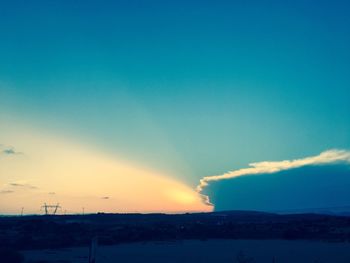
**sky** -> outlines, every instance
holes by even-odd
[[[94,1],[90,0],[24,1],[15,0],[0,2],[0,213],[18,213],[23,206],[26,213],[40,213],[42,203],[59,203],[67,213],[81,212],[83,206],[87,211],[136,212],[176,212],[238,209],[277,210],[350,205],[350,196],[345,194],[322,200],[319,195],[338,190],[349,183],[348,158],[342,158],[324,163],[310,163],[284,170],[213,181],[198,191],[201,179],[243,169],[254,163],[269,161],[298,160],[319,155],[327,151],[350,151],[350,16],[350,5],[345,1],[167,1]],[[305,178],[311,178],[316,174],[334,183],[322,185]],[[304,191],[304,198],[293,199],[293,191],[298,183]],[[272,192],[267,190],[272,184],[289,191]],[[310,187],[315,190],[310,198]],[[267,199],[258,198],[262,193]]]

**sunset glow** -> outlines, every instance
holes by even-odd
[[[1,157],[0,164],[1,174],[5,176],[1,177],[1,190],[4,194],[0,200],[1,213],[17,213],[24,206],[26,213],[40,213],[40,207],[44,202],[53,203],[60,203],[63,211],[70,213],[80,213],[84,207],[85,212],[165,212],[210,211],[211,208],[203,204],[199,195],[190,187],[179,181],[175,180],[168,175],[138,166],[132,163],[126,162],[115,156],[103,154],[95,150],[73,143],[66,139],[36,133],[32,130],[27,128],[25,133],[2,130],[1,135],[9,141],[16,142],[16,150],[20,149],[21,153]]]

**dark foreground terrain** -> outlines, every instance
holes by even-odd
[[[214,239],[240,239],[263,240],[267,239],[276,240],[313,240],[337,242],[350,242],[350,217],[310,214],[281,215],[269,213],[234,211],[222,212],[186,214],[175,215],[159,214],[102,214],[80,215],[34,216],[12,217],[0,217],[0,247],[9,247],[17,249],[41,249],[75,247],[89,245],[92,238],[97,237],[99,245],[110,245],[134,242],[159,241],[203,240]]]
[[[251,240],[211,239],[204,241],[199,240],[142,242],[105,246],[98,246],[96,254],[96,263],[142,263],[146,262],[155,263],[350,263],[350,243],[339,242],[332,242],[300,240]],[[78,247],[76,248],[53,249],[41,250],[31,250],[21,251],[25,259],[25,263],[88,263],[89,247]]]

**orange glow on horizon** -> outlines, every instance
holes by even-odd
[[[203,204],[201,197],[196,191],[185,184],[174,179],[169,176],[120,160],[113,156],[108,156],[102,153],[57,137],[51,137],[44,134],[38,134],[27,129],[25,133],[21,133],[10,131],[1,131],[1,140],[10,143],[24,154],[18,155],[2,156],[0,160],[0,190],[4,192],[0,201],[1,213],[18,213],[21,207],[25,207],[25,213],[40,213],[40,207],[44,202],[59,203],[67,213],[80,213],[83,206],[86,212],[175,212],[211,211],[212,207]]]

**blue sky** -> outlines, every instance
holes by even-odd
[[[350,6],[346,1],[213,1],[49,1],[1,1],[0,7],[0,111],[3,118],[1,125],[6,125],[6,119],[25,123],[49,133],[68,138],[156,170],[163,171],[193,187],[201,177],[213,175],[240,168],[255,161],[293,159],[317,154],[330,148],[350,149],[350,90],[350,20],[349,16]],[[0,142],[4,144],[17,146],[15,142]]]

